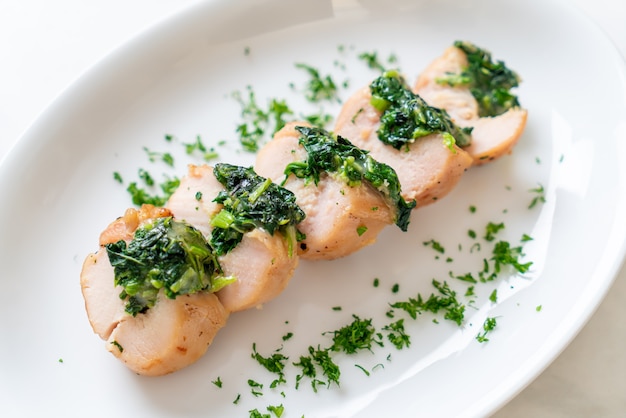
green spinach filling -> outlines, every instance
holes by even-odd
[[[140,313],[144,313],[155,304],[159,291],[163,290],[167,297],[173,299],[180,295],[191,294],[201,291],[214,292],[236,280],[231,277],[224,277],[212,248],[199,231],[186,223],[174,220],[170,217],[156,219],[142,226],[135,231],[133,239],[127,243],[123,239],[105,246],[110,262],[114,269],[114,285],[124,287],[119,297],[126,302],[125,311],[134,316]]]
[[[467,86],[473,96],[477,100],[479,109],[479,116],[484,117],[499,115],[512,108],[520,106],[517,96],[511,93],[511,89],[519,86],[520,79],[518,75],[507,67],[503,61],[492,61],[491,53],[468,42],[456,41],[453,45],[460,49],[466,54],[468,65],[460,74],[449,74],[437,80],[438,83],[454,86]]]
[[[214,171],[215,178],[226,188],[217,195],[214,201],[224,206],[222,210],[212,218],[211,223],[213,227],[210,242],[218,255],[226,254],[234,248],[243,239],[243,234],[256,228],[261,228],[273,235],[277,230],[285,237],[288,243],[289,255],[292,256],[294,247],[300,237],[296,227],[305,217],[304,213],[296,203],[295,195],[290,191],[255,173],[254,169],[223,163],[215,164]]]
[[[301,134],[299,142],[307,152],[308,156],[306,161],[299,161],[288,164],[284,172],[287,177],[292,174],[307,181],[313,181],[317,186],[322,173],[332,173],[352,187],[359,186],[364,180],[381,193],[387,200],[391,207],[396,207],[396,216],[395,223],[401,230],[406,231],[409,223],[411,210],[416,206],[416,201],[406,202],[401,195],[401,187],[396,172],[392,167],[374,160],[367,152],[355,146],[346,139],[340,136],[335,136],[321,128],[297,126],[295,129]]]
[[[374,80],[370,85],[371,97],[371,104],[382,113],[380,126],[377,132],[379,139],[384,143],[390,145],[399,150],[413,142],[417,139],[435,133],[443,134],[446,144],[452,149],[454,144],[463,147],[469,145],[471,141],[471,128],[460,128],[454,124],[445,110],[430,106],[418,95],[412,92],[398,72],[394,70],[390,70]]]

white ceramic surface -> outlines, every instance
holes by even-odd
[[[624,63],[601,34],[566,4],[521,3],[472,2],[461,9],[450,9],[445,2],[427,8],[405,2],[343,7],[332,20],[326,3],[309,4],[308,25],[290,19],[282,1],[268,1],[252,10],[222,2],[200,4],[145,33],[102,61],[70,88],[35,123],[0,166],[1,219],[25,219],[29,223],[7,222],[1,226],[0,263],[3,267],[2,335],[11,336],[11,344],[2,343],[2,403],[11,413],[28,415],[63,409],[71,415],[108,416],[119,413],[117,401],[131,414],[206,416],[245,415],[249,409],[284,402],[289,416],[373,416],[390,410],[405,416],[483,415],[497,408],[545,367],[579,330],[608,288],[623,256],[625,224],[617,215],[624,212],[623,140],[625,135]],[[415,214],[409,234],[386,230],[378,244],[350,258],[326,264],[303,263],[287,292],[263,310],[235,315],[204,359],[188,369],[159,380],[132,376],[107,353],[87,325],[77,280],[83,257],[95,248],[99,231],[128,205],[128,198],[111,176],[115,169],[130,177],[146,161],[142,146],[161,149],[165,132],[192,139],[197,133],[213,141],[231,137],[238,109],[226,95],[251,83],[260,97],[291,95],[287,82],[302,80],[292,63],[303,60],[332,71],[334,58],[347,62],[353,87],[367,82],[373,75],[350,56],[338,55],[338,44],[398,54],[401,68],[411,77],[457,37],[485,45],[525,77],[519,96],[531,113],[528,129],[514,155],[468,174],[452,196]],[[347,322],[352,313],[383,323],[387,302],[430,290],[429,279],[474,268],[476,257],[454,252],[459,242],[467,246],[466,231],[500,219],[507,224],[505,236],[513,241],[526,232],[536,238],[526,251],[535,266],[530,276],[498,282],[501,303],[491,307],[486,286],[464,329],[431,323],[426,317],[411,325],[412,349],[393,353],[393,362],[385,362],[389,349],[347,360],[341,388],[316,395],[286,386],[286,398],[270,391],[262,399],[249,396],[245,379],[268,380],[249,357],[252,341],[267,352],[280,346],[285,331],[295,332],[285,350],[295,357],[310,344],[323,343],[319,333]],[[489,343],[481,345],[472,339],[487,313],[502,318]],[[433,238],[444,242],[456,260],[451,266],[433,258],[421,242]],[[528,211],[529,190],[539,183],[547,188],[547,204]],[[220,148],[224,161],[246,163],[253,158],[230,147]],[[368,377],[351,365],[355,363],[387,366]],[[523,37],[517,36],[524,22],[534,21],[535,31]],[[220,391],[209,382],[219,376],[226,384]],[[384,288],[372,289],[371,279],[379,275]],[[387,291],[394,282],[402,286],[397,296]],[[231,405],[237,393],[243,393],[241,405]],[[468,206],[477,205],[478,213],[470,215]],[[593,78],[594,84],[580,83],[581,78]],[[330,309],[339,304],[344,308],[339,314]],[[261,9],[268,20],[255,19]],[[505,19],[514,13],[519,24]],[[41,403],[30,401],[34,391]],[[589,106],[590,101],[612,106]],[[28,290],[21,281],[31,279]]]

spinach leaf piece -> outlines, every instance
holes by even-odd
[[[484,117],[499,115],[514,107],[520,107],[518,97],[510,92],[511,89],[519,86],[520,79],[518,75],[507,67],[503,61],[493,61],[490,52],[480,48],[471,43],[463,41],[455,41],[454,46],[460,49],[466,54],[468,65],[460,74],[450,74],[436,81],[452,85],[466,85],[478,103],[479,109],[479,116]]]
[[[212,248],[197,229],[183,222],[173,220],[171,216],[157,219],[142,226],[135,231],[133,239],[127,243],[123,240],[108,244],[105,247],[111,264],[114,268],[114,284],[124,287],[119,297],[126,301],[125,311],[134,316],[140,313],[144,313],[155,304],[159,291],[162,290],[168,298],[174,299],[179,295],[191,294],[201,291],[215,292],[235,280],[231,277],[224,277]]]
[[[449,142],[451,138],[446,133],[452,136],[453,144],[463,147],[469,145],[471,141],[471,128],[460,128],[454,124],[445,110],[429,106],[421,97],[410,90],[405,81],[396,70],[386,71],[382,76],[375,79],[370,85],[370,89],[372,97],[371,104],[378,110],[382,112],[380,126],[377,132],[379,139],[384,143],[390,145],[399,150],[413,142],[417,139],[435,133],[443,133]]]
[[[278,230],[287,240],[290,255],[292,257],[298,234],[296,225],[305,218],[305,214],[296,203],[295,195],[290,191],[255,173],[254,169],[223,163],[215,164],[214,171],[215,178],[226,188],[217,195],[214,201],[223,205],[223,209],[211,219],[211,224],[213,228],[210,242],[218,255],[226,254],[234,248],[243,239],[243,234],[256,228],[261,228],[272,235]]]

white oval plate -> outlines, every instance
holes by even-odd
[[[253,408],[267,414],[266,406],[284,404],[284,417],[351,416],[482,416],[494,411],[527,384],[568,344],[602,299],[622,261],[626,234],[625,179],[626,102],[623,62],[601,33],[565,2],[479,0],[456,2],[365,1],[358,3],[321,1],[295,2],[280,0],[232,2],[217,0],[192,7],[130,41],[83,76],[40,117],[0,165],[0,265],[2,269],[0,383],[3,413],[13,416],[40,416],[58,412],[68,416],[112,417],[127,416],[247,416]],[[161,172],[184,175],[186,157],[179,142],[192,142],[198,134],[210,145],[226,139],[228,144],[216,146],[222,161],[249,165],[255,156],[239,150],[234,132],[241,108],[229,95],[251,84],[261,104],[270,97],[286,98],[294,110],[307,107],[299,92],[307,77],[293,65],[301,61],[351,82],[341,90],[344,97],[376,76],[356,55],[377,50],[381,59],[392,53],[411,82],[422,68],[456,39],[469,40],[488,49],[524,77],[518,96],[530,113],[528,127],[513,154],[486,166],[470,170],[449,197],[415,213],[408,234],[389,227],[374,245],[353,256],[333,262],[302,262],[287,291],[262,309],[234,314],[202,360],[184,370],[158,379],[135,376],[103,349],[103,342],[92,333],[86,317],[78,279],[83,257],[97,248],[98,233],[131,203],[123,187],[112,179],[116,170],[129,182],[141,166],[159,177]],[[480,238],[488,221],[506,224],[499,237],[516,245],[524,232],[535,238],[523,248],[533,269],[526,275],[477,284],[475,301],[467,306],[463,327],[428,314],[406,322],[412,346],[398,351],[388,343],[369,352],[335,356],[342,373],[340,386],[313,392],[306,378],[296,391],[294,362],[312,346],[329,346],[330,337],[324,334],[350,322],[353,314],[372,319],[379,329],[388,322],[388,303],[434,292],[431,280],[449,281],[465,304],[467,284],[448,275],[480,271],[490,244]],[[286,368],[287,384],[269,389],[273,377],[251,358],[252,344],[265,356],[280,348],[290,359]],[[175,154],[175,169],[148,162],[143,147]],[[486,344],[474,339],[487,315],[499,321]],[[545,188],[545,203],[528,208],[538,186]],[[263,396],[252,396],[248,378],[264,384]],[[442,257],[423,243],[435,239],[446,248]],[[172,133],[179,139],[169,144],[162,137]],[[476,241],[468,237],[469,228],[481,235]],[[498,288],[498,304],[487,297]],[[482,251],[469,251],[477,241]],[[222,380],[221,390],[211,381]]]

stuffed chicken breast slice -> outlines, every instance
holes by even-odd
[[[371,103],[372,96],[369,87],[364,87],[351,96],[345,103],[336,121],[335,133],[348,139],[357,146],[369,151],[374,158],[394,168],[400,181],[403,195],[406,200],[417,200],[417,207],[424,206],[439,200],[449,193],[458,183],[464,173],[472,164],[473,158],[460,147],[447,145],[442,134],[434,133],[417,139],[401,149],[397,149],[381,141],[378,136],[381,114]]]
[[[364,182],[352,188],[343,179],[325,173],[317,184],[292,175],[287,177],[284,187],[296,194],[296,201],[307,216],[297,227],[306,237],[300,242],[299,253],[302,258],[315,260],[326,259],[333,259],[346,256],[362,248],[375,242],[380,230],[394,222],[394,212],[380,192]],[[299,123],[289,123],[275,135],[273,139],[258,152],[255,168],[258,173],[280,183],[285,179],[284,168],[291,163],[307,160],[307,152],[299,143],[300,134],[295,128]]]
[[[466,53],[458,47],[452,46],[447,48],[441,56],[437,58],[420,74],[415,83],[414,90],[418,94],[432,106],[445,109],[456,124],[461,127],[472,127],[472,143],[463,149],[472,156],[475,165],[483,164],[510,153],[524,131],[527,119],[527,110],[520,107],[514,107],[499,115],[479,117],[479,104],[466,84],[454,85],[441,81],[452,75],[461,74],[468,65],[468,59]]]
[[[218,332],[226,323],[229,313],[221,304],[215,294],[207,292],[199,292],[192,295],[179,295],[174,299],[170,299],[160,292],[155,305],[145,312],[133,316],[125,311],[125,301],[120,298],[123,287],[114,285],[115,272],[105,248],[101,247],[99,251],[87,256],[82,268],[80,281],[86,309],[90,323],[94,332],[106,341],[106,348],[131,370],[141,375],[154,376],[168,374],[183,368],[195,362],[204,354]],[[124,216],[111,223],[100,236],[101,246],[121,240],[131,240],[135,229],[154,218],[171,216],[169,211],[145,204],[140,210],[132,209],[127,210]]]
[[[227,311],[234,312],[256,307],[268,302],[278,296],[288,284],[298,263],[297,253],[290,254],[286,238],[276,231],[273,235],[264,230],[255,229],[244,234],[241,242],[231,251],[217,258],[225,276],[233,276],[237,280],[216,293]],[[223,206],[213,201],[220,191],[224,190],[224,186],[217,180],[213,172],[213,167],[207,165],[197,166],[191,165],[187,175],[182,178],[178,189],[168,200],[166,207],[173,212],[175,218],[184,220],[200,230],[209,239],[211,235],[211,219],[220,212]]]

